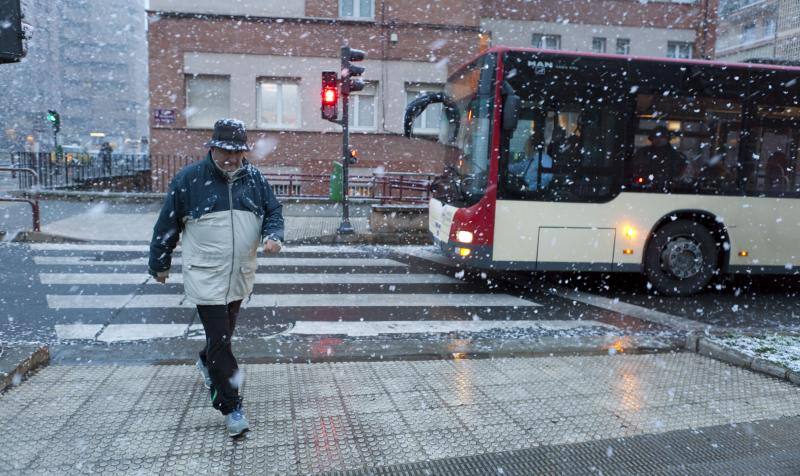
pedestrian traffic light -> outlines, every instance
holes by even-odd
[[[54,110],[48,110],[46,118],[48,122],[50,122],[54,132],[60,132],[60,116],[58,112]]]
[[[350,153],[348,159],[348,163],[349,165],[353,165],[357,163],[358,159],[358,151],[355,149],[350,149]]]
[[[351,48],[348,46],[341,46],[341,91],[342,95],[346,95],[351,92],[363,90],[365,85],[362,79],[353,79],[351,78],[361,76],[365,70],[364,67],[352,65],[351,62],[363,61],[366,57],[366,53],[360,50]]]
[[[336,72],[322,72],[321,108],[321,115],[323,119],[330,121],[334,121],[337,119],[338,97],[339,94],[337,85],[338,79]]]

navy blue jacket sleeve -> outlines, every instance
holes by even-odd
[[[271,187],[263,176],[261,182],[264,189],[264,193],[265,201],[264,205],[265,215],[262,225],[262,241],[269,238],[273,238],[284,241],[284,220],[282,214],[282,205],[277,199]]]
[[[171,183],[163,205],[154,228],[150,245],[149,266],[149,273],[154,276],[169,271],[171,265],[172,253],[176,246],[182,229],[182,220],[185,214],[182,194],[178,176]]]

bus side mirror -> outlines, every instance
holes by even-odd
[[[457,137],[460,120],[460,114],[453,100],[447,94],[439,92],[440,93],[429,93],[421,95],[414,99],[406,108],[404,118],[404,137],[411,138],[413,131],[413,121],[431,104],[438,103],[442,103],[449,122],[453,125],[452,129],[452,136],[450,139]]]
[[[521,98],[515,94],[508,94],[505,98],[503,108],[503,129],[508,132],[513,131],[517,128],[518,120],[521,108]]]

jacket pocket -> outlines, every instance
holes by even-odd
[[[191,300],[200,301],[207,301],[220,300],[224,299],[227,292],[230,266],[225,263],[219,262],[203,262],[199,261],[186,263],[183,270],[184,288],[186,294]]]
[[[244,298],[252,293],[255,280],[256,268],[258,267],[248,259],[243,262],[241,261],[235,264],[234,272],[231,281],[230,296],[237,298]]]

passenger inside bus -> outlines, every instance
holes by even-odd
[[[728,154],[728,147],[724,144],[719,146],[713,155],[708,159],[707,163],[700,168],[699,175],[699,185],[701,189],[707,192],[717,193],[729,191],[736,186],[735,181],[735,176],[729,168],[725,160]]]
[[[770,155],[767,161],[765,169],[766,188],[768,192],[780,193],[788,191],[789,186],[789,176],[787,172],[789,164],[786,154],[782,150],[777,150]]]
[[[524,159],[510,163],[508,169],[511,174],[523,180],[525,189],[532,191],[548,188],[553,178],[552,168],[553,166],[553,159],[545,150],[545,138],[543,133],[540,128],[536,128],[531,133],[524,146]]]
[[[679,182],[687,179],[688,165],[688,159],[683,153],[675,149],[670,143],[670,132],[665,126],[658,126],[650,131],[648,137],[650,145],[642,147],[634,153],[632,164],[632,184],[637,187],[648,190],[666,192],[672,191]]]
[[[566,113],[560,118],[558,113],[554,116],[556,121],[563,120],[568,126],[572,126],[572,132],[567,137],[567,130],[558,124],[554,127],[551,142],[548,147],[548,151],[555,161],[554,171],[556,175],[557,185],[563,195],[578,182],[579,170],[583,159],[582,150],[581,128],[586,118],[585,114],[579,112],[571,114]],[[574,120],[571,124],[570,119]]]

